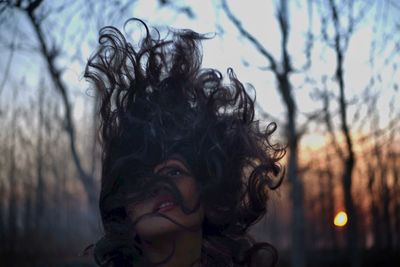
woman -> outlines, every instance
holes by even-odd
[[[94,252],[97,263],[101,266],[266,266],[276,264],[277,254],[274,248],[266,243],[255,243],[246,233],[249,227],[265,215],[268,190],[277,188],[284,177],[278,162],[284,155],[284,148],[269,143],[269,138],[277,126],[271,123],[266,129],[260,129],[259,122],[254,120],[254,102],[231,69],[227,70],[230,84],[222,84],[222,74],[216,70],[201,68],[201,54],[198,43],[207,37],[189,30],[173,31],[164,40],[156,29],[151,32],[143,21],[133,19],[141,24],[147,35],[137,44],[132,46],[115,27],[105,27],[100,32],[98,51],[89,59],[84,76],[94,84],[101,97],[100,115],[101,119],[101,136],[103,153],[100,208],[105,235],[96,245]]]

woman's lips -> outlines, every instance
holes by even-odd
[[[155,204],[153,208],[153,212],[165,212],[170,210],[176,207],[176,205],[174,199],[171,195],[166,195],[162,196],[159,196],[155,198]]]
[[[172,209],[176,206],[175,203],[171,202],[166,202],[162,203],[158,208],[157,211],[160,212],[164,212],[168,211]]]

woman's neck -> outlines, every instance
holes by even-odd
[[[156,262],[160,262],[166,259],[170,256],[170,258],[163,264],[157,265],[160,267],[193,267],[200,266],[200,262],[202,242],[202,232],[200,228],[199,230],[194,232],[184,231],[177,232],[143,241],[143,246],[144,254],[149,261],[154,263]]]

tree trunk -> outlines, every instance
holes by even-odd
[[[344,161],[344,169],[342,178],[342,182],[344,195],[344,202],[349,219],[348,222],[348,226],[346,236],[349,255],[348,255],[351,262],[351,266],[355,267],[359,266],[358,245],[357,225],[358,221],[357,214],[354,206],[354,202],[351,190],[352,190],[352,180],[355,163],[355,157],[353,149],[353,145],[347,121],[347,107],[345,99],[345,89],[343,73],[343,64],[344,60],[341,48],[339,47],[340,41],[338,38],[336,41],[336,52],[337,62],[336,77],[338,81],[340,93],[339,100],[340,111],[341,129],[343,136],[344,134],[346,145],[346,150],[347,154]]]
[[[44,89],[42,81],[40,84],[41,88],[39,88],[38,105],[38,115],[37,136],[36,159],[36,178],[37,182],[36,189],[35,224],[36,228],[39,232],[43,230],[44,225],[43,224],[45,205],[44,195],[45,189],[43,173],[43,130],[44,116],[43,112],[44,98]]]
[[[376,195],[374,191],[375,175],[375,171],[371,164],[368,164],[367,169],[368,184],[367,182],[368,193],[371,199],[370,206],[370,213],[372,220],[372,226],[373,242],[374,240],[373,247],[376,248],[380,248],[382,243],[381,239],[382,237],[380,233],[380,226],[379,228],[380,219],[379,212],[377,208],[376,201],[374,197]]]
[[[10,165],[8,174],[9,184],[8,214],[8,239],[8,249],[11,253],[15,253],[16,249],[16,243],[18,234],[17,227],[17,216],[18,212],[17,197],[17,188],[16,163],[16,158],[15,153],[16,147],[16,134],[17,128],[16,124],[17,118],[17,111],[14,105],[11,121],[11,140],[9,150],[9,157]],[[16,103],[17,93],[16,88],[13,94],[13,103]]]
[[[328,214],[330,215],[329,219],[330,219],[329,223],[332,225],[331,221],[335,213],[335,209],[334,205],[335,201],[334,192],[334,181],[335,177],[333,172],[333,168],[331,163],[332,159],[330,155],[329,154],[329,150],[328,152],[327,150],[325,159],[327,164],[326,169],[326,173],[328,181],[327,186],[330,189],[328,195]],[[329,235],[331,242],[331,247],[333,250],[335,254],[338,248],[338,240],[335,229],[333,226],[329,226]]]
[[[6,240],[6,234],[7,228],[6,230],[5,215],[5,204],[4,206],[5,200],[6,200],[4,196],[5,190],[3,182],[0,182],[0,240]],[[4,242],[0,242],[0,251],[4,251],[5,250],[5,246]]]
[[[287,128],[287,136],[289,143],[288,177],[291,187],[292,215],[292,247],[291,266],[296,267],[304,267],[306,260],[305,253],[306,253],[304,244],[305,240],[304,205],[304,193],[303,184],[298,175],[298,139],[296,125],[296,117],[295,104],[291,92],[291,87],[287,75],[283,75],[279,77],[279,86],[285,102],[286,102],[288,123]]]
[[[56,66],[55,61],[57,54],[56,49],[50,50],[47,43],[42,29],[40,24],[40,20],[35,16],[34,11],[43,2],[40,0],[36,0],[30,4],[27,8],[23,9],[27,15],[39,42],[41,52],[47,64],[47,67],[55,87],[60,94],[62,99],[63,106],[65,110],[65,130],[68,136],[70,148],[75,166],[78,172],[78,177],[84,188],[87,195],[88,203],[91,210],[97,210],[98,198],[96,182],[84,169],[77,149],[75,128],[69,99],[67,87],[61,79],[61,71]]]
[[[389,141],[389,145],[387,154],[388,162],[388,175],[392,174],[393,181],[392,192],[391,196],[393,217],[392,224],[389,224],[391,232],[392,241],[392,248],[395,252],[400,250],[400,188],[399,159],[399,155],[396,151],[396,147],[391,144],[395,144],[396,141],[395,136],[396,131],[393,128],[390,133]]]
[[[394,225],[395,232],[394,235],[396,239],[394,248],[398,251],[400,250],[400,199],[394,197],[393,201],[395,202],[394,209],[394,215],[395,213],[394,220],[395,220]],[[395,193],[394,196],[399,196],[400,194],[400,180],[399,165],[395,162],[399,160],[394,155],[392,158],[392,170],[394,181],[395,188],[397,188]]]
[[[343,169],[342,182],[344,197],[344,203],[349,218],[346,235],[348,253],[348,257],[351,262],[351,267],[357,267],[360,265],[360,261],[358,253],[358,226],[357,228],[358,221],[357,214],[354,206],[354,202],[351,190],[352,190],[352,184],[353,172],[355,164],[355,156],[353,148],[353,144],[347,119],[347,107],[345,93],[345,88],[343,68],[344,62],[344,52],[347,46],[346,41],[342,34],[336,5],[334,0],[330,0],[329,2],[332,15],[332,19],[334,26],[335,34],[334,41],[334,45],[336,56],[336,64],[337,62],[335,77],[339,86],[339,108],[341,127],[341,132],[345,139],[346,155],[343,162]],[[345,33],[350,35],[350,32]],[[354,25],[350,25],[351,28]]]
[[[381,208],[381,214],[382,214],[380,222],[381,229],[380,233],[381,237],[381,249],[388,250],[391,246],[392,241],[391,234],[391,228],[390,221],[391,223],[389,207],[390,202],[389,189],[387,183],[387,179],[388,171],[387,173],[388,166],[387,161],[383,159],[382,151],[383,147],[379,145],[378,141],[379,135],[375,134],[374,139],[374,155],[376,158],[376,172],[379,173],[380,181],[380,189],[378,194],[381,198],[379,202],[382,203]],[[379,120],[376,118],[373,123],[375,127],[374,132],[377,133],[376,129],[379,124]]]
[[[24,235],[30,237],[33,232],[34,228],[36,232],[36,230],[33,226],[33,222],[32,222],[34,217],[33,213],[33,209],[32,205],[33,201],[33,194],[32,185],[30,181],[25,183],[24,198],[25,198],[24,209]],[[28,246],[27,249],[31,249]]]

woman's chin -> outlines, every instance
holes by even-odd
[[[158,237],[159,236],[166,235],[182,231],[187,231],[187,228],[191,228],[201,224],[203,218],[202,213],[196,213],[189,215],[177,214],[164,214],[170,218],[169,220],[167,217],[154,215],[156,216],[144,218],[136,224],[136,231],[138,235],[144,238]]]
[[[154,237],[171,233],[182,230],[182,228],[178,225],[170,220],[164,217],[158,216],[152,216],[154,217],[145,218],[139,221],[136,226],[136,230],[139,236],[144,237]]]

